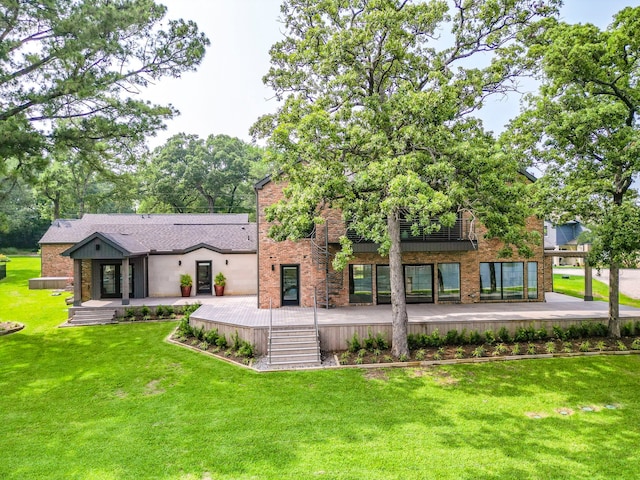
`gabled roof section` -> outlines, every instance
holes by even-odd
[[[99,234],[101,239],[121,252],[133,255],[148,253],[180,253],[194,250],[197,246],[204,245],[215,251],[234,253],[255,253],[257,249],[257,233],[256,224],[248,222],[248,214],[182,215],[113,215],[91,214],[77,220],[59,220],[54,223],[40,240],[40,244],[75,244],[68,251],[77,251],[77,247],[95,239],[94,235]]]
[[[70,256],[74,253],[82,249],[96,240],[100,240],[122,254],[123,257],[130,257],[148,254],[150,250],[135,239],[128,235],[122,234],[116,234],[100,232],[95,232],[80,242],[61,253],[64,256]]]

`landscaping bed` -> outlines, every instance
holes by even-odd
[[[1,321],[3,322],[0,322],[0,335],[5,335],[16,332],[24,328],[24,325],[18,322],[5,321]]]
[[[430,334],[409,334],[408,339],[410,354],[399,358],[392,356],[389,342],[380,334],[374,335],[370,332],[366,338],[361,339],[356,335],[347,341],[347,350],[339,352],[333,352],[340,365],[363,365],[408,362],[474,360],[494,358],[520,358],[543,355],[554,356],[565,356],[611,352],[640,352],[640,322],[624,324],[621,330],[623,337],[618,339],[608,338],[606,325],[599,323],[585,323],[566,328],[554,327],[551,332],[544,329],[520,328],[512,336],[505,327],[498,332],[488,331],[483,333],[451,330],[442,336],[437,330]]]

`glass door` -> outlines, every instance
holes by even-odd
[[[296,266],[281,266],[281,305],[299,305],[299,266],[295,265]]]
[[[101,264],[101,298],[121,298],[121,285],[120,264]]]
[[[212,294],[212,261],[199,261],[196,263],[197,269],[197,294]]]

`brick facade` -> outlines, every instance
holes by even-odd
[[[60,254],[75,244],[43,244],[41,247],[41,277],[62,277],[73,278],[73,260],[69,257],[64,257]]]
[[[325,277],[324,267],[313,262],[311,239],[303,239],[296,242],[290,241],[276,242],[268,237],[269,223],[265,221],[264,209],[283,198],[282,189],[283,185],[272,182],[268,182],[257,189],[258,219],[258,240],[259,308],[268,308],[270,304],[274,307],[281,307],[281,266],[294,265],[299,267],[300,305],[304,307],[313,306],[314,288],[322,283]],[[524,300],[516,301],[544,301],[544,294],[548,281],[545,271],[548,267],[542,244],[535,246],[533,258],[519,257],[516,252],[511,258],[499,258],[498,253],[504,244],[496,239],[484,239],[484,226],[475,224],[478,241],[478,249],[470,251],[433,252],[403,252],[402,257],[403,264],[426,264],[433,265],[434,276],[440,263],[460,263],[460,303],[474,303],[480,301],[480,262],[522,262],[524,269]],[[339,211],[331,210],[323,212],[327,219],[329,244],[333,244],[331,249],[333,254],[339,248],[337,244],[339,237],[344,234],[344,226]],[[376,300],[376,284],[375,265],[388,265],[388,259],[375,253],[356,253],[350,264],[373,265],[373,304]],[[336,306],[349,306],[349,269],[345,268],[342,274],[342,289],[332,297],[332,304]],[[537,298],[528,300],[527,262],[537,262]],[[540,232],[542,239],[543,220],[532,217],[527,220],[528,229]],[[438,304],[437,287],[434,281],[433,301]]]

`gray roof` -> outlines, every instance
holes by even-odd
[[[201,246],[222,252],[255,252],[257,247],[257,237],[256,224],[248,222],[248,214],[170,215],[113,215],[91,214],[77,220],[56,220],[40,240],[40,244],[77,244],[95,233],[99,233],[131,252],[148,251],[152,253],[175,252],[185,252]]]

